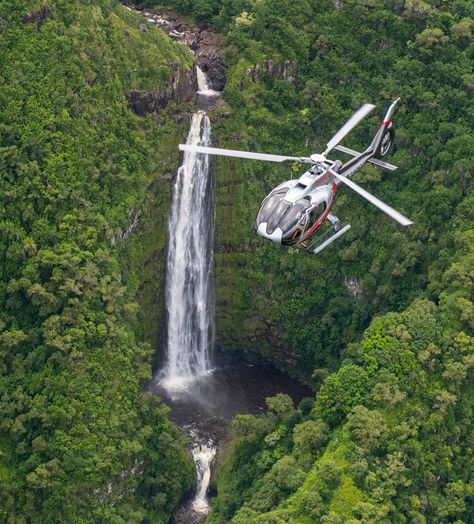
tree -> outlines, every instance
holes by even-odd
[[[353,406],[358,404],[362,400],[367,387],[368,376],[366,372],[362,367],[351,364],[347,364],[340,369],[337,373],[328,377],[323,384],[318,395],[316,403],[313,412],[317,418],[318,414],[325,420],[333,424],[341,421],[346,414],[350,412]]]
[[[353,408],[351,413],[347,416],[347,426],[353,437],[360,446],[371,452],[381,446],[387,433],[387,426],[384,419],[378,411],[368,409],[362,405],[358,405]]]
[[[284,418],[290,416],[294,413],[294,409],[293,400],[287,394],[280,393],[273,397],[266,398],[266,402],[269,412],[275,414],[279,418]]]
[[[433,50],[437,47],[445,45],[450,40],[444,33],[442,29],[438,28],[427,28],[417,35],[415,40],[415,44],[420,51],[425,55],[429,55],[433,54]]]
[[[309,420],[295,426],[293,430],[293,439],[295,448],[294,448],[296,456],[300,457],[302,461],[310,465],[314,459],[316,453],[326,444],[329,437],[329,427],[320,419],[315,421]]]

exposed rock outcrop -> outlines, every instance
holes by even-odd
[[[192,40],[189,44],[191,49],[195,51],[197,65],[205,72],[209,79],[211,88],[217,91],[222,91],[225,85],[227,76],[227,68],[222,57],[222,51],[225,45],[222,36],[211,31],[201,30],[192,35]]]
[[[128,212],[129,218],[129,222],[124,228],[120,228],[116,235],[112,236],[111,241],[111,245],[114,246],[120,242],[126,242],[133,232],[139,225],[139,213],[134,209],[129,209]]]
[[[133,90],[125,93],[128,100],[129,106],[137,115],[143,116],[149,113],[153,113],[167,106],[170,101],[182,103],[190,103],[194,102],[197,89],[197,80],[195,68],[183,69],[177,61],[174,65],[174,71],[172,80],[165,87],[158,87],[152,91]]]
[[[259,82],[269,77],[276,80],[284,80],[292,83],[296,83],[296,75],[297,65],[295,62],[287,61],[276,63],[272,60],[269,59],[262,63],[253,66],[247,70],[247,74],[251,77],[254,82]]]
[[[196,59],[196,63],[208,76],[211,88],[217,91],[221,91],[224,87],[227,75],[227,69],[223,57],[223,52],[225,45],[222,35],[216,33],[206,27],[192,26],[188,26],[182,23],[175,15],[169,14],[158,14],[145,9],[141,11],[137,10],[133,4],[129,4],[127,8],[141,13],[145,17],[149,23],[156,25],[166,32],[173,39],[186,45],[195,53]]]
[[[39,30],[45,21],[51,13],[51,8],[47,6],[43,6],[39,11],[26,15],[22,19],[22,23],[35,23],[37,31]]]

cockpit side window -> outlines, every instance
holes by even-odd
[[[326,210],[327,206],[325,201],[318,203],[310,212],[309,225],[309,227],[312,227],[323,215]]]

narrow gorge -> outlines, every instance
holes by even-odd
[[[185,152],[173,186],[173,193],[168,222],[168,239],[165,292],[164,365],[155,375],[152,391],[162,397],[171,408],[170,417],[191,440],[191,451],[196,469],[196,486],[194,495],[178,510],[174,518],[176,524],[202,523],[210,510],[208,492],[212,470],[220,439],[226,438],[230,419],[240,413],[258,413],[264,409],[266,397],[284,391],[291,394],[296,401],[300,401],[305,392],[312,394],[309,390],[269,367],[246,365],[233,360],[219,361],[214,352],[215,323],[214,318],[214,226],[215,214],[214,177],[210,169],[210,159],[207,155]],[[211,122],[205,112],[220,104],[220,92],[212,88],[212,83],[197,62],[195,66],[197,85],[196,100],[197,112],[192,115],[186,145],[211,146]],[[170,35],[186,42],[186,32],[177,33],[161,15],[147,11],[143,14],[149,21],[165,27]]]

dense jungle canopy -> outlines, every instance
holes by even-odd
[[[401,228],[357,196],[341,189],[334,212],[353,226],[351,232],[316,258],[294,249],[280,250],[253,236],[252,225],[261,200],[270,189],[299,168],[220,160],[217,164],[216,312],[219,348],[257,354],[314,387],[315,396],[296,407],[283,395],[270,399],[265,417],[238,416],[218,468],[211,523],[474,523],[473,395],[474,245],[472,180],[474,172],[474,4],[468,0],[166,0],[136,2],[157,10],[172,9],[188,21],[211,26],[225,37],[228,74],[223,106],[211,112],[214,145],[301,156],[318,151],[351,113],[365,101],[377,104],[377,114],[355,130],[345,144],[359,150],[367,144],[391,100],[402,97],[394,119],[397,140],[389,161],[400,167],[394,174],[366,166],[355,180],[415,221],[410,230]],[[167,522],[182,495],[193,486],[194,472],[180,435],[167,419],[165,406],[147,393],[161,312],[162,267],[169,189],[162,177],[177,167],[177,145],[186,132],[189,105],[174,101],[156,114],[139,117],[130,110],[126,94],[132,90],[150,91],[170,84],[176,64],[189,70],[192,54],[116,1],[0,0],[0,522]]]

